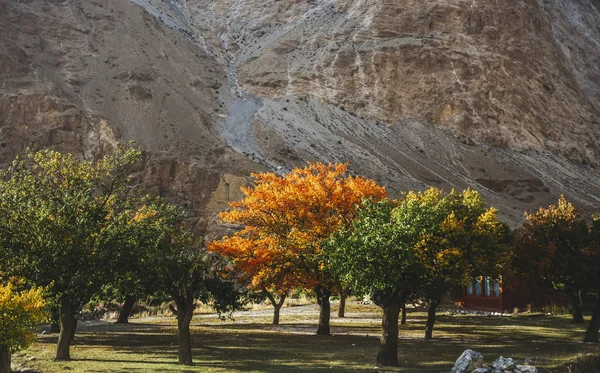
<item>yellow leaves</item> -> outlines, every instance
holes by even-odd
[[[403,198],[394,212],[401,228],[414,237],[412,248],[424,271],[424,275],[432,285],[463,281],[465,277],[487,271],[494,273],[494,263],[505,262],[502,258],[507,249],[501,243],[505,233],[504,226],[497,220],[497,211],[492,208],[486,209],[481,195],[476,191],[468,189],[461,192],[452,191],[446,195],[441,189],[431,188],[423,192],[410,191],[403,194]]]
[[[17,291],[16,287],[11,282],[5,285],[0,283],[0,345],[5,346],[13,353],[28,346],[33,340],[35,335],[30,328],[47,320],[46,304],[43,298],[43,291],[39,288],[21,291]]]
[[[132,219],[133,222],[140,222],[147,219],[154,217],[157,215],[157,210],[153,209],[146,205],[144,205],[136,211]]]
[[[459,220],[453,210],[442,222],[440,225],[442,232],[449,234],[453,232],[462,231],[465,229],[465,225],[464,220]]]
[[[559,224],[569,226],[573,226],[579,222],[581,218],[581,216],[573,204],[567,201],[563,194],[556,205],[551,205],[546,208],[541,208],[535,213],[531,214],[525,213],[525,215],[527,222],[533,225],[547,225],[551,226]]]

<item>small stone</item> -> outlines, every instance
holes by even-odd
[[[487,367],[480,367],[482,368],[478,368],[472,371],[471,373],[489,373],[491,372],[491,368]]]
[[[492,365],[494,369],[499,370],[505,371],[506,370],[510,370],[514,368],[516,364],[512,358],[505,358],[501,356],[492,364]]]
[[[515,370],[521,373],[538,373],[538,371],[536,367],[531,365],[516,365]]]

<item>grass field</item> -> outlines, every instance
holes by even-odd
[[[210,315],[197,315],[192,322],[194,367],[177,366],[177,344],[175,319],[170,317],[149,317],[131,320],[130,325],[118,325],[107,322],[81,323],[71,352],[72,362],[58,362],[52,361],[57,335],[42,335],[30,349],[14,357],[14,361],[43,372],[277,372],[285,371],[300,372],[353,372],[384,371],[374,366],[380,331],[380,315],[377,307],[350,304],[345,318],[332,317],[332,337],[314,335],[318,315],[316,306],[289,307],[282,310],[281,326],[270,326],[270,310],[243,312],[236,315],[235,320],[221,321]],[[422,338],[426,314],[412,311],[408,316],[408,324],[400,327],[399,355],[401,367],[385,371],[431,373],[448,372],[464,349],[471,348],[483,353],[486,362],[490,363],[500,355],[521,359],[527,357],[536,357],[541,372],[554,372],[559,365],[584,355],[600,353],[598,345],[581,343],[584,327],[570,324],[568,316],[522,315],[515,317],[499,317],[440,314],[434,332],[434,340],[426,341]]]

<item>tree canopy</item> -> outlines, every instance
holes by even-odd
[[[422,268],[419,290],[424,298],[429,304],[429,311],[425,334],[426,339],[431,338],[435,319],[435,310],[441,299],[452,287],[465,283],[474,277],[485,276],[496,278],[507,270],[511,257],[508,248],[508,228],[497,219],[497,209],[487,208],[479,192],[468,189],[459,193],[454,190],[446,194],[441,189],[431,188],[425,192],[406,192],[393,213],[393,217],[398,229],[407,235],[410,247],[415,254]]]
[[[354,288],[367,292],[371,289],[373,301],[384,309],[381,348],[377,360],[381,365],[397,365],[397,322],[401,304],[409,297],[420,297],[429,303],[429,312],[425,338],[431,338],[437,305],[444,294],[454,286],[461,285],[474,276],[499,276],[510,262],[510,252],[506,247],[507,228],[497,220],[495,208],[486,208],[480,194],[469,189],[460,193],[453,191],[447,194],[435,187],[423,192],[408,192],[398,201],[385,200],[377,203],[365,200],[353,225],[335,232],[325,244],[325,257],[329,262],[328,266],[345,282]]]
[[[364,200],[362,208],[353,224],[334,233],[324,244],[324,256],[327,261],[327,268],[337,274],[344,284],[359,292],[372,294],[372,300],[383,309],[381,346],[377,358],[378,365],[394,366],[398,365],[397,343],[398,339],[398,321],[400,309],[408,294],[414,291],[419,285],[421,269],[415,254],[410,248],[407,235],[397,227],[392,217],[394,202],[386,199],[378,202]]]
[[[308,288],[313,287],[322,310],[317,334],[329,334],[329,298],[333,281],[322,268],[321,243],[341,227],[350,225],[357,215],[357,207],[364,198],[379,200],[386,196],[386,191],[372,180],[347,174],[347,165],[315,163],[303,168],[298,168],[283,176],[272,173],[253,174],[254,186],[242,188],[244,199],[230,204],[233,209],[220,215],[222,222],[241,225],[242,229],[231,236],[209,245],[209,250],[217,251],[233,259],[239,269],[252,279],[253,284],[265,283],[268,279],[270,285],[282,290],[290,284],[298,283]]]
[[[129,167],[139,159],[140,153],[135,149],[120,147],[113,153],[96,162],[90,162],[78,159],[70,155],[47,150],[29,154],[26,161],[17,159],[8,169],[0,172],[0,241],[3,245],[0,271],[25,279],[33,285],[45,287],[60,309],[61,332],[57,349],[57,359],[70,359],[69,350],[76,326],[76,317],[82,306],[110,280],[119,251],[124,247],[128,234],[128,223],[132,211],[129,197]]]
[[[576,208],[562,196],[556,204],[540,209],[533,213],[525,213],[525,222],[515,235],[516,254],[515,267],[520,276],[541,288],[545,288],[566,294],[570,301],[573,311],[573,323],[583,323],[583,316],[579,307],[578,293],[580,289],[586,289],[593,283],[593,273],[597,265],[597,258],[593,252],[589,250],[589,243],[590,237],[587,224],[584,218]]]

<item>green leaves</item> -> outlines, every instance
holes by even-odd
[[[115,258],[127,242],[130,229],[128,219],[135,202],[129,195],[129,168],[140,158],[140,153],[135,149],[120,147],[114,152],[95,163],[77,159],[70,155],[47,150],[29,154],[27,161],[16,160],[10,168],[0,173],[0,242],[3,261],[0,265],[0,272],[21,276],[38,285],[48,287],[54,297],[66,300],[76,309],[80,307],[111,278]]]
[[[395,292],[402,291],[406,293],[419,294],[428,299],[437,299],[452,286],[460,284],[474,276],[489,276],[496,277],[505,270],[510,258],[510,252],[506,244],[507,228],[497,220],[495,208],[487,209],[478,191],[467,190],[460,193],[453,191],[445,195],[441,190],[432,188],[424,192],[406,192],[398,202],[387,200],[376,203],[365,200],[357,218],[351,228],[341,230],[333,234],[324,246],[327,267],[334,271],[347,285],[364,292],[376,289]]]
[[[332,235],[330,239],[325,242],[324,247],[328,267],[338,275],[346,285],[360,292],[369,293],[373,288],[394,290],[414,288],[418,269],[416,259],[410,248],[406,233],[399,229],[392,218],[393,202],[387,199],[380,202],[373,202],[365,200],[356,220],[350,229],[343,229]]]

